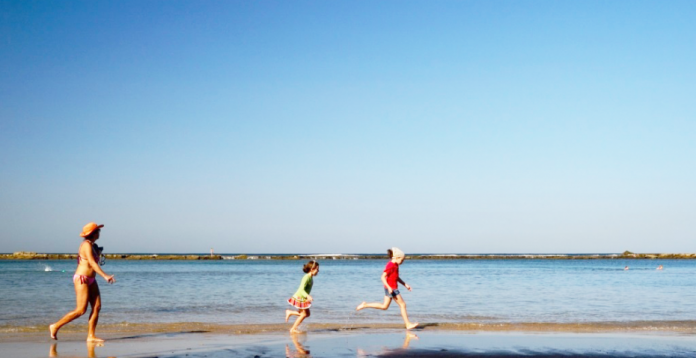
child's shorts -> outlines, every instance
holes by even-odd
[[[393,289],[391,295],[389,292],[387,288],[384,288],[386,298],[387,297],[389,297],[396,298],[400,293],[398,289]]]

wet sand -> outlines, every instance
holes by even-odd
[[[690,320],[677,321],[584,322],[555,323],[547,322],[421,322],[420,331],[427,331],[498,332],[502,333],[517,332],[576,333],[646,333],[685,334],[696,335],[696,321]],[[98,333],[113,337],[136,336],[147,334],[182,333],[204,333],[234,335],[245,334],[250,335],[272,333],[285,333],[290,325],[284,323],[272,324],[223,324],[195,322],[147,323],[122,322],[99,324]],[[369,330],[400,329],[404,327],[401,322],[387,323],[359,322],[349,320],[341,323],[311,323],[306,325],[309,331],[357,332]],[[47,326],[0,326],[0,342],[35,341],[34,334],[42,335],[46,332]],[[66,325],[60,332],[60,337],[83,334],[88,330],[85,322]]]
[[[191,332],[142,334],[138,335],[102,335],[108,339],[103,345],[85,344],[84,333],[66,334],[57,342],[36,333],[24,333],[21,340],[0,342],[0,357],[167,357],[171,358],[274,357],[585,357],[696,357],[696,336],[692,334],[662,333],[638,334],[604,333],[486,332],[436,330],[417,330],[410,332],[400,329],[361,329],[350,331],[310,328],[309,333],[293,335],[283,332],[248,334],[199,333]]]

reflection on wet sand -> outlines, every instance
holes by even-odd
[[[98,358],[98,357],[95,352],[95,348],[98,347],[103,347],[105,343],[101,342],[86,342],[87,350],[87,357],[90,358]],[[58,343],[56,342],[51,344],[49,351],[49,357],[60,357],[57,348]],[[111,358],[115,358],[113,357],[108,357]]]
[[[659,358],[696,358],[696,341],[689,335],[570,334],[507,333],[475,333],[431,331],[407,332],[400,330],[373,330],[361,332],[319,332],[311,334],[269,334],[255,337],[246,335],[179,334],[175,335],[154,335],[129,339],[109,341],[104,348],[96,349],[97,344],[88,344],[86,356],[82,343],[73,341],[62,343],[63,354],[59,356],[57,344],[50,345],[49,357],[97,357],[100,352],[102,357],[111,356],[179,358],[278,357],[297,358],[325,357],[394,358],[418,357],[456,358]],[[8,357],[41,356],[45,353],[45,343],[8,344],[4,347],[0,346],[0,352]],[[33,347],[40,347],[40,351],[32,351]]]
[[[294,346],[296,347],[294,352],[286,343],[286,358],[311,358],[310,351],[304,347],[302,343],[306,340],[306,334],[290,334]]]
[[[306,334],[291,334],[291,337],[295,350],[292,350],[288,344],[286,344],[286,358],[311,358],[310,350],[305,348],[303,344],[306,340]],[[418,340],[419,339],[417,335],[411,332],[406,332],[404,340],[401,348],[391,349],[385,348],[378,352],[371,353],[359,347],[356,349],[357,357],[361,357],[380,356],[384,354],[396,353],[400,351],[408,349],[412,339]]]
[[[361,357],[379,356],[403,353],[404,350],[408,349],[412,339],[418,340],[419,339],[417,335],[411,332],[407,331],[402,345],[400,349],[391,349],[385,348],[378,352],[371,353],[361,348],[357,348],[357,357]]]

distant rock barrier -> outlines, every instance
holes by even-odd
[[[412,260],[528,260],[532,259],[539,260],[584,260],[633,259],[637,260],[650,259],[696,259],[696,253],[691,254],[685,253],[664,253],[638,254],[627,251],[621,254],[593,254],[587,255],[565,254],[439,254],[421,254],[407,255],[407,259]],[[314,255],[309,254],[293,255],[255,255],[251,254],[229,255],[218,255],[162,254],[105,254],[106,260],[308,260],[312,259],[331,260],[364,260],[377,259],[382,260],[387,259],[387,255],[364,255],[336,254],[324,255],[320,254]],[[0,260],[77,260],[77,254],[40,253],[20,251],[9,254],[0,254]]]

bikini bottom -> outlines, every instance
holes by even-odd
[[[80,280],[78,281],[82,284],[92,285],[94,282],[95,284],[95,278],[90,276],[82,275],[75,274],[73,277],[73,280]]]

